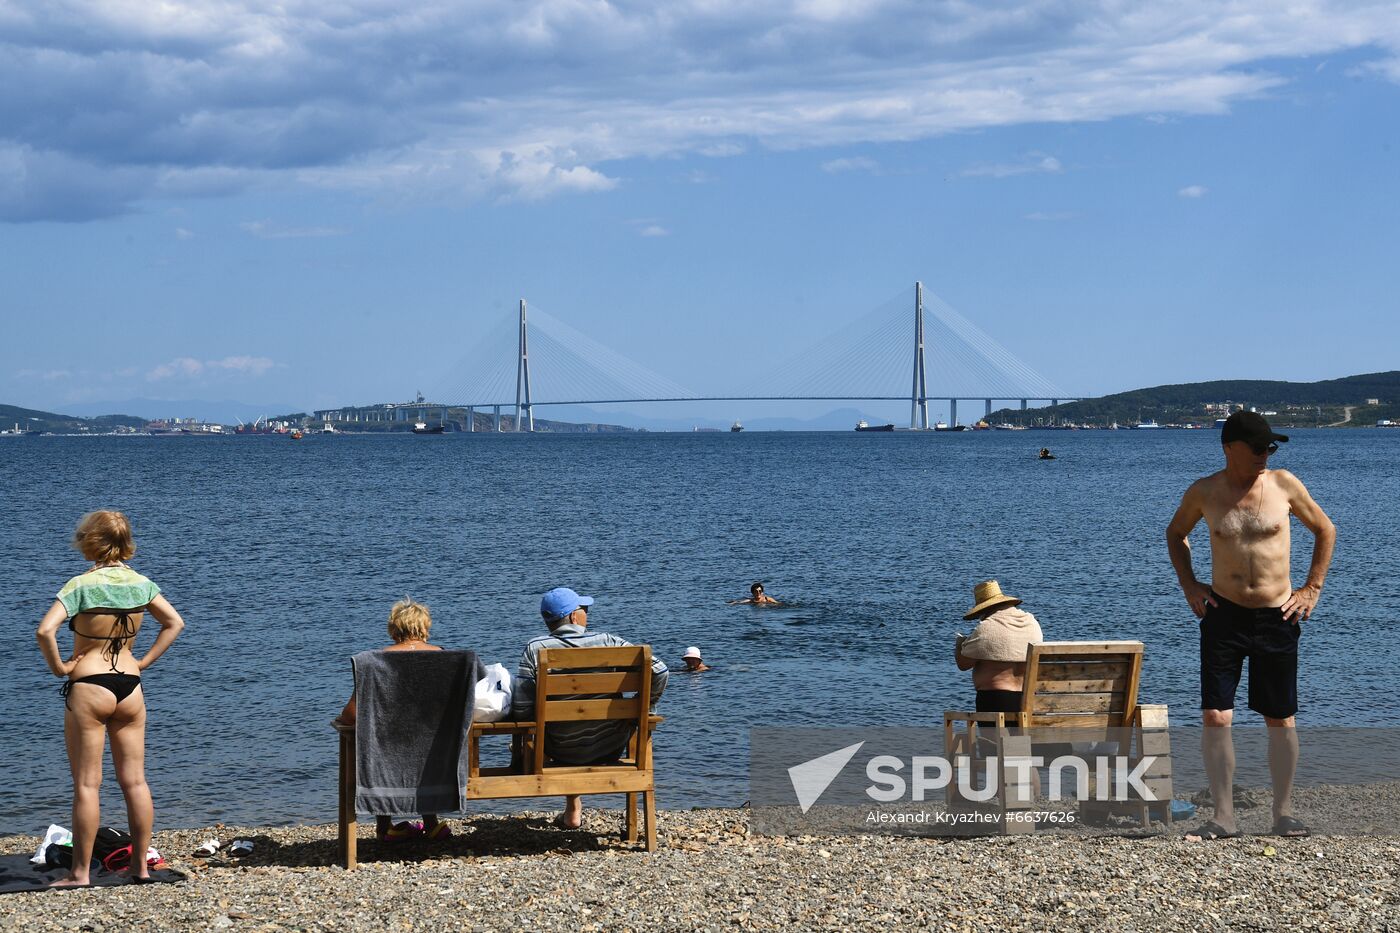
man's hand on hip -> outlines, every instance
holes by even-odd
[[[1208,607],[1213,607],[1217,605],[1210,586],[1197,580],[1193,580],[1188,583],[1182,584],[1182,588],[1190,607],[1197,618],[1202,618],[1205,614]]]
[[[1320,587],[1313,584],[1305,584],[1304,586],[1294,590],[1286,602],[1282,605],[1281,610],[1285,618],[1295,623],[1308,620],[1320,596]]]

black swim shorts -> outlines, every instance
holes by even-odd
[[[1216,606],[1209,606],[1200,623],[1200,645],[1202,709],[1232,710],[1245,659],[1249,658],[1248,708],[1266,717],[1286,718],[1297,713],[1297,669],[1300,626],[1286,619],[1279,607],[1251,608],[1241,606],[1212,593]]]

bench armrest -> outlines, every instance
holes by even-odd
[[[945,711],[944,716],[945,726],[956,722],[971,723],[975,722],[981,725],[996,725],[999,717],[1003,717],[1002,721],[1009,724],[1017,724],[1019,713],[1009,713],[961,711]]]

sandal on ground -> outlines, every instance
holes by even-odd
[[[1282,816],[1273,824],[1272,835],[1288,838],[1304,838],[1311,835],[1310,829],[1300,820],[1291,816]]]
[[[424,835],[429,841],[436,842],[443,841],[452,837],[453,834],[451,829],[446,822],[439,822],[430,829],[424,829]]]
[[[214,856],[222,847],[222,843],[216,838],[205,840],[195,851],[194,856],[202,858],[209,858]]]
[[[1244,834],[1238,830],[1231,832],[1212,820],[1197,829],[1190,831],[1186,834],[1188,839],[1194,838],[1200,841],[1211,841],[1241,838]]]
[[[233,840],[228,849],[228,853],[235,857],[243,857],[251,854],[254,850],[254,843],[246,839]]]
[[[383,841],[392,842],[399,842],[420,836],[424,833],[422,823],[416,822],[402,821],[391,825],[389,829],[378,837]]]

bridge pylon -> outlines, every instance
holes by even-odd
[[[921,282],[915,282],[915,320],[913,377],[911,391],[911,415],[910,430],[929,430],[925,360],[923,295]]]
[[[518,354],[515,425],[515,431],[525,430],[534,432],[533,411],[530,384],[526,311],[526,301],[522,298],[519,303],[519,349]],[[528,427],[523,426],[528,421]]]

